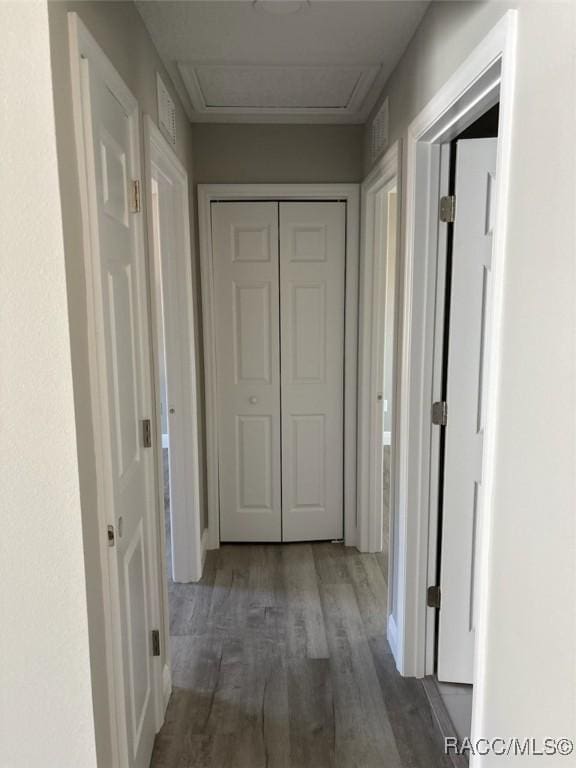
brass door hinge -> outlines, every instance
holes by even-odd
[[[156,630],[152,630],[152,656],[156,657],[160,656],[160,635],[159,630],[155,629]]]
[[[152,447],[152,440],[151,419],[143,419],[142,422],[142,434],[143,446],[147,448]]]
[[[131,187],[131,205],[130,209],[132,213],[139,213],[141,210],[141,185],[139,180],[133,180]]]

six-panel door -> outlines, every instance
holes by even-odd
[[[345,259],[345,204],[337,202],[281,202],[280,208],[281,407],[282,421],[282,522],[283,541],[341,539],[343,532],[343,394]]]
[[[278,207],[276,202],[245,203],[216,203],[212,205],[215,306],[217,343],[218,434],[220,505],[220,541],[281,541],[280,411]]]
[[[219,435],[220,537],[222,541],[288,541],[341,538],[343,530],[343,389],[346,204],[335,202],[229,202],[212,204],[212,213]]]
[[[98,299],[102,309],[105,361],[103,368],[107,374],[108,429],[111,437],[109,458],[113,485],[115,546],[109,550],[117,570],[124,678],[122,682],[125,698],[129,768],[144,768],[149,765],[155,732],[153,689],[153,661],[151,643],[151,583],[148,563],[151,559],[150,522],[153,516],[153,453],[142,446],[142,420],[151,416],[151,374],[148,344],[146,266],[142,250],[138,245],[134,214],[130,212],[130,185],[134,174],[133,159],[135,152],[131,119],[95,69],[89,72],[88,60],[84,60],[84,73],[89,76],[89,85],[98,224],[97,236],[101,294]]]

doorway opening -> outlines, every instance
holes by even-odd
[[[434,681],[458,738],[470,737],[473,694],[473,666],[477,592],[478,486],[481,482],[483,456],[474,455],[476,445],[483,440],[485,417],[484,363],[488,296],[491,288],[491,261],[495,172],[499,124],[499,106],[498,102],[441,149],[441,162],[448,163],[448,183],[445,258],[439,268],[444,271],[437,283],[436,303],[441,314],[442,337],[438,347],[436,365],[440,372],[441,403],[447,404],[439,429],[436,568],[439,591],[435,597],[439,605],[435,620]],[[447,172],[441,168],[441,178]]]

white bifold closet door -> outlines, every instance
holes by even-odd
[[[343,534],[343,373],[344,351],[345,241],[345,204],[336,202],[288,202],[280,204],[281,376],[283,536],[284,541],[339,539]]]
[[[212,204],[217,374],[219,439],[220,537],[222,541],[281,541],[281,494],[279,312],[278,208],[276,202],[216,203]]]
[[[342,538],[343,529],[343,393],[345,250],[345,204],[334,202],[228,202],[212,204],[212,212],[219,434],[220,534],[221,541],[289,541]]]

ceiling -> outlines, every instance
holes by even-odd
[[[429,4],[417,0],[229,0],[136,0],[137,7],[182,99],[190,120],[194,122],[315,122],[364,123],[386,81],[400,58]]]

